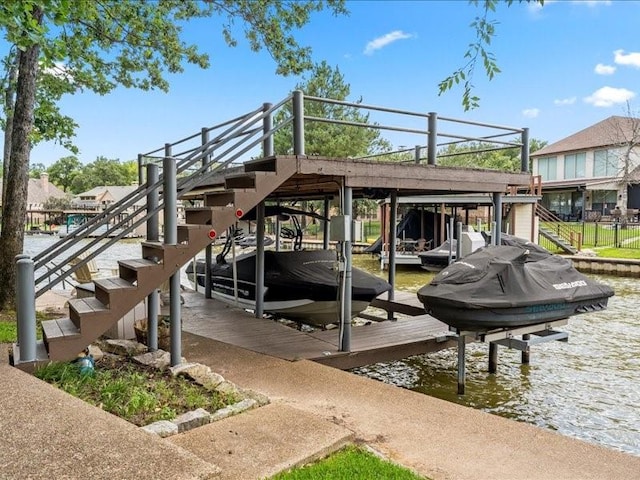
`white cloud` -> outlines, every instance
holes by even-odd
[[[624,53],[624,50],[621,49],[614,51],[614,61],[616,64],[635,67],[636,68],[640,68],[640,52],[631,52],[627,54]]]
[[[616,68],[615,66],[600,64],[602,63],[598,63],[594,69],[594,73],[601,75],[611,75],[616,72]]]
[[[555,99],[554,101],[554,105],[559,106],[566,106],[575,104],[575,103],[577,99],[574,95],[574,97],[570,97],[562,99]]]
[[[522,115],[527,118],[537,118],[540,112],[541,111],[537,108],[527,108],[529,109],[525,109],[522,111]]]
[[[612,0],[573,0],[572,3],[580,5],[583,5],[588,7],[593,8],[600,6],[609,6],[612,4]]]
[[[597,90],[591,95],[584,98],[585,102],[597,107],[609,107],[615,104],[622,104],[635,97],[636,93],[623,88],[617,88],[605,86]]]
[[[413,35],[404,32],[400,30],[396,30],[376,38],[373,40],[367,43],[364,53],[366,55],[372,55],[375,51],[383,48],[390,44],[399,40],[408,39],[413,37]]]
[[[63,78],[71,81],[71,73],[65,64],[61,62],[56,62],[51,66],[43,68],[43,73],[48,74],[54,76],[58,78]]]

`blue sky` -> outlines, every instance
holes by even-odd
[[[337,18],[326,13],[316,14],[297,36],[301,44],[312,46],[314,61],[324,60],[340,69],[351,88],[351,99],[362,97],[364,103],[423,112],[434,111],[443,116],[530,128],[530,136],[551,143],[612,115],[626,115],[628,101],[634,114],[640,110],[640,37],[638,33],[640,1],[546,1],[544,6],[515,4],[508,8],[501,4],[493,18],[499,22],[492,48],[502,72],[490,82],[479,69],[474,76],[475,93],[481,98],[481,108],[465,113],[461,106],[461,88],[438,97],[438,83],[464,63],[463,54],[475,35],[469,25],[480,11],[463,0],[457,1],[347,1],[350,16]],[[275,102],[285,97],[300,78],[275,76],[275,64],[266,52],[252,53],[241,37],[237,48],[227,48],[218,30],[203,22],[185,29],[188,37],[211,55],[211,68],[205,71],[190,67],[182,75],[172,76],[170,93],[119,89],[105,97],[85,93],[63,99],[62,109],[79,123],[76,141],[82,163],[89,163],[99,155],[124,160],[134,159],[138,155],[260,106],[264,102]],[[57,145],[46,144],[34,148],[31,162],[49,165],[69,153]],[[397,146],[403,141],[391,135],[385,135]]]

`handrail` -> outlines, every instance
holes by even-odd
[[[574,230],[569,227],[564,221],[543,206],[539,202],[536,205],[536,213],[542,222],[553,223],[554,231],[559,237],[570,245],[577,247],[579,251],[581,247],[581,240]]]

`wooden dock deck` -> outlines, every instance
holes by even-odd
[[[213,299],[206,299],[202,293],[186,293],[183,311],[183,330],[195,334],[264,354],[292,361],[306,359],[343,369],[348,369],[383,361],[390,361],[439,350],[457,345],[456,341],[449,336],[448,327],[429,315],[404,316],[394,321],[372,322],[362,326],[354,326],[351,330],[351,352],[338,351],[339,339],[339,329],[314,331],[306,333],[272,320],[258,319],[244,310],[231,307]]]

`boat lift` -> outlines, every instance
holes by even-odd
[[[500,345],[522,351],[522,364],[528,364],[530,359],[530,346],[553,341],[568,341],[569,332],[554,330],[568,324],[568,318],[524,327],[484,331],[467,331],[451,328],[458,336],[458,357],[457,392],[460,396],[465,394],[465,364],[466,342],[471,341],[489,342],[489,373],[496,373],[498,360],[498,346]],[[514,338],[521,335],[522,339]]]

